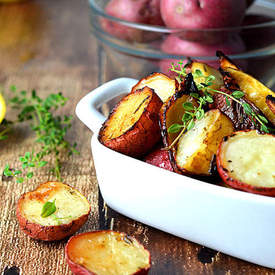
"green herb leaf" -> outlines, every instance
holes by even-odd
[[[240,91],[234,91],[232,94],[233,97],[237,99],[240,99],[241,98],[245,95],[244,92]]]
[[[252,115],[253,112],[251,106],[247,103],[243,103],[242,105],[246,114],[248,115]]]
[[[190,111],[194,110],[194,107],[192,103],[190,102],[185,102],[183,103],[183,107],[186,111]]]
[[[264,116],[260,115],[258,115],[258,117],[262,122],[267,124],[268,122],[268,121]]]
[[[199,120],[203,118],[205,113],[203,109],[201,109],[197,111],[196,114],[196,118]]]
[[[269,133],[268,127],[262,124],[260,128],[260,130],[266,133]]]
[[[227,106],[230,107],[231,105],[231,104],[227,96],[226,95],[225,99]]]
[[[52,202],[48,201],[43,205],[41,213],[41,217],[45,218],[53,214],[56,210],[55,200]]]
[[[182,116],[182,121],[185,122],[186,122],[192,119],[192,115],[188,113],[184,113],[183,118]]]
[[[187,126],[187,129],[188,131],[192,129],[195,125],[193,118],[192,120],[190,120]]]
[[[183,129],[183,125],[182,125],[175,123],[176,124],[172,124],[168,129],[168,133],[176,133],[180,131],[181,129],[182,127]]]
[[[197,93],[190,93],[190,97],[191,96],[197,99],[199,98],[199,94]]]

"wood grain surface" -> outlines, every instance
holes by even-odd
[[[70,99],[64,108],[63,113],[74,115],[75,106],[79,99],[103,82],[119,76],[140,77],[149,71],[153,71],[155,67],[153,62],[149,68],[145,61],[120,54],[100,45],[90,33],[89,16],[89,9],[87,1],[81,0],[38,0],[6,5],[0,5],[0,82],[8,98],[9,85],[15,85],[19,88],[28,90],[36,89],[40,96],[45,96],[50,93],[60,91]],[[245,262],[157,230],[130,219],[119,214],[106,206],[100,194],[97,183],[96,175],[90,148],[91,132],[75,118],[68,136],[69,140],[77,142],[80,154],[69,158],[65,155],[61,156],[62,162],[62,174],[65,182],[80,190],[90,201],[92,208],[91,214],[87,223],[79,232],[110,228],[127,233],[136,237],[150,250],[152,257],[151,275],[198,274],[275,274],[275,271]],[[0,190],[0,273],[5,275],[12,274],[21,274],[28,275],[43,274],[61,275],[72,274],[65,262],[64,249],[67,240],[50,243],[32,240],[20,231],[15,216],[15,211],[17,200],[22,193],[32,190],[40,183],[53,179],[45,167],[34,178],[23,184],[16,183],[12,180],[2,176]],[[26,123],[15,126],[8,140],[0,142],[0,171],[9,163],[13,169],[19,166],[18,157],[34,147],[34,138],[31,132],[27,130]],[[7,118],[13,119],[16,114],[9,108]]]

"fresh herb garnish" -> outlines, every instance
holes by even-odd
[[[53,200],[53,202],[48,201],[43,205],[41,213],[41,217],[45,218],[53,214],[54,212],[55,214],[56,209],[55,200]]]
[[[57,109],[65,105],[68,99],[64,97],[61,93],[51,94],[45,99],[40,98],[34,89],[29,96],[26,91],[20,91],[19,93],[14,85],[10,88],[14,95],[10,100],[11,107],[20,110],[18,117],[18,122],[30,121],[30,128],[36,133],[36,142],[41,145],[39,152],[26,152],[25,155],[20,157],[19,159],[21,163],[21,168],[13,172],[7,164],[4,170],[4,175],[16,177],[17,182],[23,182],[25,178],[29,179],[33,177],[34,173],[33,170],[44,166],[49,162],[45,160],[46,156],[54,155],[55,159],[55,164],[53,169],[51,169],[55,174],[58,180],[61,181],[61,174],[60,153],[65,150],[70,156],[74,153],[79,153],[76,149],[77,144],[75,142],[72,146],[65,138],[66,134],[71,125],[72,116],[63,115],[63,117],[53,114]]]
[[[191,93],[189,95],[198,100],[199,106],[197,107],[193,106],[193,112],[191,112],[185,108],[185,113],[182,118],[183,124],[174,124],[169,127],[168,132],[173,133],[179,132],[181,128],[182,130],[178,136],[169,147],[170,148],[175,145],[179,138],[186,130],[191,130],[194,126],[194,119],[200,119],[204,116],[204,112],[202,107],[208,103],[213,103],[213,96],[208,92],[218,93],[224,95],[226,103],[229,107],[231,105],[229,99],[229,98],[241,105],[243,108],[245,113],[252,118],[252,122],[255,123],[254,119],[259,122],[261,131],[268,133],[272,130],[266,124],[268,123],[267,119],[263,116],[255,113],[249,104],[245,102],[241,102],[240,100],[245,94],[241,91],[235,91],[231,94],[228,94],[222,91],[217,90],[210,87],[215,79],[214,75],[204,76],[201,70],[197,69],[192,74],[194,78],[204,78],[204,82],[197,84],[197,88],[202,91],[204,95],[202,96],[196,93]],[[186,76],[186,68],[188,64],[183,66],[182,61],[177,68],[173,63],[170,70],[178,74],[178,78],[181,82]],[[189,109],[192,109],[188,102]],[[190,123],[192,127],[187,127]],[[187,112],[188,116],[185,115]]]

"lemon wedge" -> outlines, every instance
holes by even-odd
[[[0,94],[0,123],[1,123],[5,116],[6,112],[6,104],[4,99],[1,93]]]

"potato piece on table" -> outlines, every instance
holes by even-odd
[[[175,93],[176,89],[176,82],[175,80],[170,78],[164,74],[160,73],[154,73],[142,79],[132,88],[132,92],[133,92],[146,86],[154,90],[154,91],[160,98],[164,103],[170,96],[171,96]]]
[[[218,171],[221,177],[226,184],[233,188],[253,193],[271,196],[275,196],[275,136],[270,134],[261,134],[253,129],[249,131],[238,131],[227,137],[225,137],[219,148],[217,156],[217,165]]]
[[[162,104],[162,102],[155,92],[151,89],[145,86],[144,88],[129,94],[118,103],[110,114],[108,118],[104,123],[99,133],[99,141],[104,145],[114,150],[127,155],[135,157],[139,157],[149,152],[158,142],[161,138],[158,115]]]
[[[85,274],[96,275],[144,275],[148,274],[151,264],[150,253],[134,238],[122,233],[109,230],[97,231],[80,234],[72,237],[68,242],[65,249],[66,259],[68,264],[75,275],[81,275]]]
[[[205,116],[201,119],[195,121],[195,126],[180,137],[179,141],[178,141],[174,158],[175,158],[175,163],[179,171],[190,174],[199,175],[203,175],[207,176],[210,175],[211,165],[212,160],[218,149],[218,147],[224,136],[231,134],[234,130],[233,124],[229,118],[228,118],[217,109],[213,109],[205,113]]]
[[[47,241],[60,240],[75,233],[87,220],[90,212],[90,205],[86,198],[77,190],[67,185],[60,182],[47,182],[42,184],[34,191],[23,194],[20,198],[18,202],[16,214],[20,227],[24,233],[28,234],[31,238]],[[49,206],[47,214],[44,210],[46,202]]]

